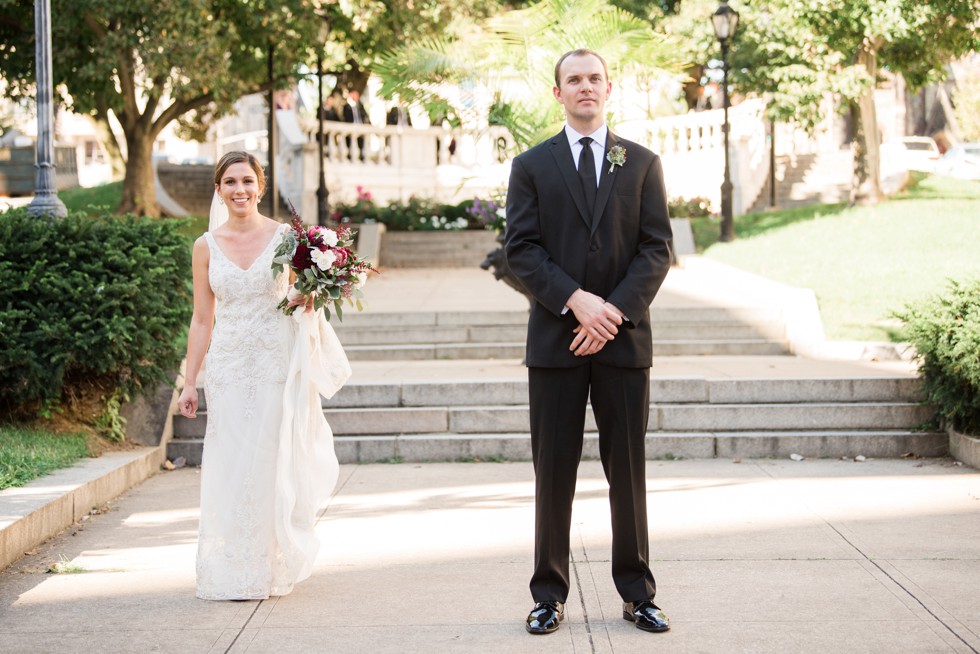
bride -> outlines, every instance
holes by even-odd
[[[201,473],[201,510],[197,559],[197,597],[210,600],[251,600],[289,593],[295,584],[309,576],[320,545],[313,530],[317,512],[336,484],[339,470],[329,427],[323,415],[319,395],[330,397],[350,376],[350,367],[332,329],[321,314],[312,310],[312,299],[301,296],[290,300],[291,306],[307,306],[288,317],[276,308],[291,286],[287,272],[274,276],[271,270],[273,252],[287,226],[259,214],[258,203],[265,189],[264,172],[253,154],[232,151],[220,159],[214,173],[215,194],[209,230],[193,244],[193,314],[188,335],[185,381],[178,403],[182,415],[194,419],[199,405],[197,382],[203,364],[208,417]]]

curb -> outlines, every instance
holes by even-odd
[[[8,488],[0,492],[0,570],[18,560],[23,554],[69,527],[84,516],[94,507],[98,507],[140,483],[159,470],[166,457],[166,443],[156,447],[143,448],[134,452],[107,453],[97,458],[84,459],[76,465],[52,473],[21,487]]]
[[[975,469],[980,469],[980,437],[973,436],[960,433],[951,428],[948,428],[950,456],[963,463]]]
[[[0,492],[0,571],[40,544],[61,532],[97,508],[139,484],[159,471],[166,458],[168,444],[173,434],[172,421],[169,417],[177,396],[175,390],[169,388],[169,395],[160,389],[155,397],[132,404],[127,438],[133,442],[145,442],[148,422],[157,422],[159,444],[132,451],[107,453],[95,458],[86,458],[70,467],[55,471],[20,487],[8,488]],[[152,417],[164,417],[162,426]]]

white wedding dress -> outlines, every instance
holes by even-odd
[[[297,582],[309,576],[320,546],[314,531],[316,515],[335,486],[339,471],[329,427],[322,413],[320,395],[330,397],[350,376],[350,367],[337,338],[321,312],[307,313],[300,308],[290,318],[275,307],[289,287],[287,272],[273,277],[271,270],[272,253],[287,225],[283,225],[253,264],[245,271],[226,257],[209,232],[204,235],[210,250],[209,281],[216,298],[216,320],[205,365],[205,395],[208,415],[201,474],[201,508],[197,562],[197,597],[212,600],[251,600],[289,593]]]

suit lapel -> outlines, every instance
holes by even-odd
[[[586,201],[580,178],[579,178],[565,132],[562,130],[557,136],[552,139],[550,149],[560,173],[579,212],[580,216],[587,226],[592,225],[592,219],[586,208]],[[601,194],[601,183],[599,191]],[[597,205],[600,203],[597,198]]]
[[[620,173],[620,166],[606,166],[608,162],[605,157],[611,148],[619,143],[618,137],[609,130],[607,136],[602,163],[600,167],[600,178],[593,215],[589,223],[591,226],[591,233],[594,234],[603,216],[604,210],[609,198],[616,179]]]

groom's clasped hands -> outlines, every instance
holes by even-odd
[[[618,333],[618,327],[623,323],[623,314],[618,308],[599,297],[582,289],[578,289],[570,297],[567,303],[568,308],[572,311],[579,324],[574,330],[575,336],[569,348],[575,356],[585,356],[594,354],[600,351],[606,342],[613,340]]]

